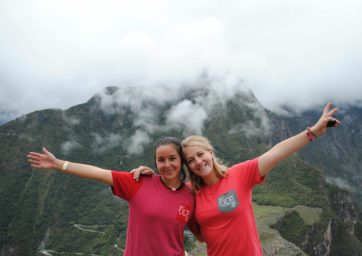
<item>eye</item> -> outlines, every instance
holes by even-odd
[[[162,158],[156,160],[159,161],[157,162],[163,163],[165,160]]]
[[[187,164],[191,164],[194,160],[195,159],[189,159],[188,161],[187,159]]]
[[[199,152],[201,153],[198,153],[199,158],[200,157],[204,155],[204,152]]]

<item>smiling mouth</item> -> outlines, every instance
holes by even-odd
[[[203,164],[203,166],[202,166],[197,170],[200,171],[204,171],[207,167],[208,165],[207,164]]]

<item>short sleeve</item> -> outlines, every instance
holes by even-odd
[[[258,158],[254,158],[256,159],[249,160],[235,165],[230,168],[230,169],[234,169],[234,173],[235,171],[241,182],[245,184],[246,186],[251,188],[256,185],[259,184],[263,183],[265,179],[265,176],[261,177],[258,164]]]
[[[113,181],[112,192],[113,194],[128,201],[132,199],[132,198],[137,192],[138,191],[142,184],[142,179],[139,181],[135,181],[133,177],[133,174],[127,172],[113,171],[112,172],[112,177]]]

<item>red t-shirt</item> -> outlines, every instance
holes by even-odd
[[[210,186],[203,186],[199,192],[195,194],[196,202],[196,220],[201,228],[201,233],[207,245],[208,256],[239,256],[244,255],[249,256],[262,255],[262,251],[256,226],[252,205],[252,190],[253,186],[262,182],[264,178],[260,177],[258,166],[258,158],[241,163],[235,165],[228,169],[228,175],[217,183]]]
[[[162,183],[158,174],[150,177],[141,177],[140,181],[136,182],[131,173],[112,171],[113,184],[112,193],[128,201],[129,205],[129,216],[126,245],[124,255],[129,256],[184,256],[184,247],[183,243],[184,237],[184,227],[190,220],[194,207],[194,196],[191,190],[186,186],[177,191],[172,191],[165,187]]]

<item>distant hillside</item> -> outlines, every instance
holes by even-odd
[[[335,184],[350,191],[355,197],[360,205],[362,205],[362,193],[361,189],[362,185],[362,123],[358,120],[362,120],[362,107],[343,105],[339,106],[340,110],[337,116],[340,120],[342,124],[338,129],[331,130],[324,138],[316,140],[313,146],[301,152],[300,156],[310,163],[319,168],[324,172],[329,183]],[[308,111],[298,116],[284,119],[292,133],[302,130],[306,124],[310,124],[317,120],[320,113],[319,111]]]
[[[1,125],[11,120],[12,118],[10,117],[14,116],[14,113],[12,113],[0,110],[0,125]]]
[[[109,87],[85,103],[64,111],[51,109],[34,112],[0,126],[0,176],[0,241],[1,255],[75,255],[79,253],[101,255],[120,255],[124,245],[127,222],[127,203],[112,196],[109,188],[96,182],[83,180],[54,171],[33,170],[26,162],[26,154],[30,151],[39,151],[42,146],[46,146],[59,158],[92,164],[111,169],[129,170],[141,164],[153,166],[153,142],[161,136],[170,135],[181,137],[196,133],[202,133],[212,141],[218,153],[227,163],[231,164],[255,157],[269,148],[277,141],[306,128],[306,124],[313,124],[316,116],[288,118],[281,117],[265,109],[249,91],[235,90],[233,94],[216,91],[205,78],[198,86],[185,85],[182,91],[166,91],[161,92],[162,88],[146,91],[141,88],[123,88]],[[312,144],[306,150],[284,162],[269,175],[266,182],[255,190],[254,197],[259,229],[265,255],[362,255],[362,217],[350,192],[325,182],[325,174],[337,179],[342,167],[349,158],[334,158],[341,152],[352,152],[361,148],[359,142],[341,143],[349,138],[356,138],[358,132],[352,137],[344,137],[347,127],[343,126],[340,131],[336,131]],[[188,250],[198,254],[192,239],[188,238],[186,242]],[[331,154],[330,136],[338,146],[338,151]],[[352,119],[362,114],[357,108],[356,114],[348,117]],[[343,167],[343,172],[354,172],[353,168],[347,169]],[[355,157],[353,165],[361,163]],[[351,125],[359,120],[351,120]],[[352,193],[358,198],[358,193]]]

